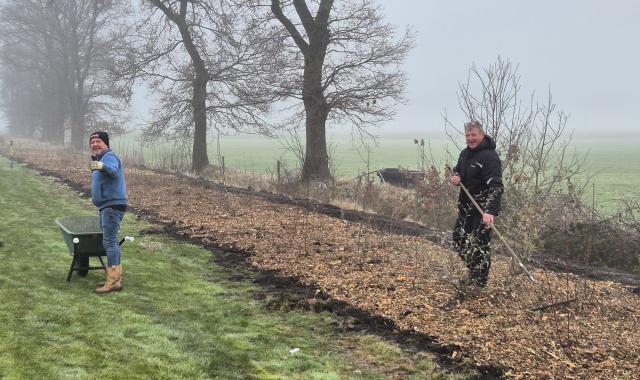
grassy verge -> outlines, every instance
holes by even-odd
[[[262,302],[250,296],[256,289],[251,283],[232,281],[228,271],[210,263],[211,251],[160,236],[144,236],[124,246],[125,288],[123,292],[101,296],[93,295],[93,285],[104,277],[100,271],[93,271],[85,278],[74,276],[70,283],[64,282],[71,258],[53,219],[68,215],[95,215],[96,211],[90,203],[62,185],[19,166],[9,169],[9,161],[0,156],[0,255],[2,268],[0,274],[0,379],[84,379],[88,378],[167,379],[236,379],[441,378],[461,378],[439,372],[426,354],[408,352],[378,337],[361,333],[344,333],[339,330],[328,313],[271,310]],[[137,236],[148,224],[127,213],[121,233]],[[289,353],[292,348],[300,348],[299,353]]]

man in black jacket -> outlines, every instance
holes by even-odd
[[[492,138],[485,134],[481,123],[473,121],[465,124],[465,135],[467,146],[460,154],[457,165],[453,169],[452,184],[458,186],[462,183],[485,212],[482,214],[476,209],[464,191],[460,191],[458,203],[458,216],[453,232],[453,244],[469,270],[469,283],[482,287],[487,285],[491,263],[490,251],[491,231],[490,227],[493,223],[500,210],[501,197],[503,189],[501,161],[495,150],[496,145]]]

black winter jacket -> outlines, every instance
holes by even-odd
[[[454,173],[459,174],[462,182],[485,212],[497,216],[500,211],[501,197],[503,189],[501,160],[495,150],[496,145],[491,137],[485,135],[484,139],[476,149],[465,148],[460,154],[457,165],[453,169]],[[476,209],[461,188],[459,198],[459,206],[461,210],[465,210],[469,208]]]

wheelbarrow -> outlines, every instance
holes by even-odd
[[[66,244],[72,257],[72,261],[67,278],[67,282],[69,282],[74,271],[83,277],[87,275],[89,270],[107,270],[102,257],[107,255],[102,243],[103,237],[99,216],[67,216],[54,220],[61,230]],[[89,257],[97,257],[100,262],[100,266],[89,266]],[[126,241],[134,241],[133,237],[127,236],[119,241],[120,246]]]

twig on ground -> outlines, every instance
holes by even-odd
[[[557,302],[551,304],[543,305],[529,310],[534,311],[540,311],[548,309],[552,307],[566,305],[570,303],[579,300],[576,298],[566,300]]]

